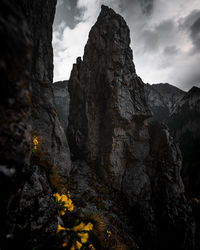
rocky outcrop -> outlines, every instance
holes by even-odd
[[[51,182],[53,177],[49,178],[49,172],[59,176],[62,181],[66,184],[71,166],[70,155],[67,140],[63,129],[59,121],[56,111],[52,87],[53,79],[53,61],[52,38],[52,28],[55,12],[56,0],[46,0],[44,1],[23,1],[22,7],[28,23],[32,44],[32,55],[30,75],[30,82],[32,87],[31,116],[32,134],[38,136],[39,143],[38,148],[40,151],[38,159],[33,154],[31,163],[32,171],[26,170],[28,176],[22,191],[20,206],[20,210],[24,213],[30,213],[28,222],[24,219],[27,224],[28,228],[35,239],[41,241],[41,239],[47,243],[46,247],[51,244],[51,240],[55,235],[57,224],[57,215],[51,187],[53,187]]]
[[[68,145],[63,128],[61,126],[56,113],[52,87],[53,79],[53,64],[52,35],[52,28],[55,12],[56,0],[51,1],[49,0],[43,1],[33,1],[31,2],[23,1],[23,5],[24,11],[27,17],[28,23],[30,29],[33,46],[33,55],[31,69],[32,100],[32,115],[31,113],[33,133],[37,135],[41,138],[40,146],[45,153],[52,164],[56,166],[59,173],[61,175],[65,178],[68,176],[70,169],[70,157]]]
[[[161,83],[159,84],[155,84],[149,85],[151,84],[145,84],[145,96],[147,100],[148,106],[149,106],[153,116],[152,116],[151,120],[155,120],[161,122],[166,121],[171,114],[175,105],[178,101],[182,99],[182,98],[185,94],[185,92],[178,88],[174,86],[167,83]]]
[[[61,124],[66,134],[67,130],[68,122],[69,106],[69,102],[70,100],[69,98],[68,85],[68,81],[62,81],[60,82],[56,82],[52,84],[53,89],[55,104],[56,110]]]
[[[52,39],[52,26],[54,17],[56,1],[25,1],[21,0],[18,4],[13,1],[1,1],[0,6],[1,15],[0,19],[1,41],[0,77],[2,94],[0,106],[0,117],[1,121],[0,134],[0,182],[2,202],[1,210],[0,243],[0,249],[12,249],[16,248],[27,249],[32,249],[36,247],[42,249],[53,249],[52,241],[55,237],[57,225],[57,214],[55,202],[52,196],[52,187],[45,167],[32,160],[34,152],[31,152],[31,134],[36,135],[39,139],[39,148],[41,152],[40,156],[45,156],[39,161],[54,167],[53,171],[63,178],[66,184],[71,165],[68,145],[64,131],[59,122],[55,109],[53,93],[51,85],[53,74],[53,57],[51,41]]]
[[[140,249],[167,249],[171,248],[184,249],[193,249],[193,231],[194,227],[190,209],[184,197],[184,189],[180,175],[181,161],[180,152],[170,136],[166,127],[158,124],[149,125],[145,122],[151,115],[145,100],[144,84],[137,75],[132,60],[132,54],[130,46],[129,30],[123,18],[115,13],[112,9],[103,6],[100,15],[90,32],[83,59],[79,58],[73,68],[69,82],[70,103],[69,124],[67,135],[74,160],[85,161],[110,187],[119,192],[132,210],[130,222],[134,225],[132,231]],[[82,168],[80,163],[78,167]]]
[[[135,161],[139,161],[148,154],[148,135],[144,120],[151,115],[146,104],[144,94],[144,85],[141,79],[136,75],[135,68],[132,59],[132,52],[129,46],[130,42],[129,29],[122,17],[118,15],[112,10],[103,6],[99,17],[96,23],[91,29],[88,42],[86,46],[83,61],[79,58],[73,68],[69,82],[70,101],[70,110],[68,136],[70,147],[75,158],[80,158],[85,159],[89,162],[94,164],[101,175],[116,188],[120,191],[122,184],[127,163],[126,155],[130,154]]]

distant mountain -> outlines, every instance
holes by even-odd
[[[162,83],[158,84],[151,84],[153,85],[147,84],[145,86],[145,93],[147,101],[148,104],[152,112],[154,121],[155,120],[162,121],[164,121],[169,117],[172,112],[174,105],[181,99],[182,99],[185,94],[186,93],[182,90],[174,86],[167,83]]]
[[[161,122],[165,122],[169,127],[177,143],[179,143],[183,158],[183,163],[182,174],[187,192],[189,196],[200,196],[200,88],[196,87],[192,87],[187,93],[174,86],[169,84],[155,84],[151,85],[147,84],[145,86],[145,93],[147,100],[147,102],[151,110],[153,115],[151,120],[156,120]]]
[[[195,112],[200,112],[200,88],[194,86],[185,94],[183,98],[178,101],[173,108],[172,113],[175,114],[182,112],[188,108],[190,109],[187,111],[193,111],[191,112],[197,111]]]

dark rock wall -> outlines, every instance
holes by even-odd
[[[31,115],[31,122],[33,135],[39,136],[39,150],[42,152],[39,157],[41,161],[48,161],[48,165],[53,168],[62,179],[63,183],[67,184],[67,179],[71,166],[70,155],[67,140],[63,129],[60,123],[56,112],[52,87],[53,75],[53,61],[52,38],[52,28],[55,11],[56,1],[45,0],[43,1],[22,1],[22,9],[26,17],[30,32],[32,44],[32,55],[30,75],[30,80],[32,88]],[[28,177],[23,188],[20,203],[20,208],[26,216],[24,218],[27,227],[32,235],[39,241],[44,240],[46,247],[48,247],[47,240],[54,238],[57,225],[57,219],[55,203],[52,195],[51,182],[47,175],[47,171],[52,171],[51,169],[45,170],[45,166],[38,165],[34,160],[31,165],[31,169],[27,171]],[[28,212],[29,214],[28,221],[27,220]],[[49,245],[52,242],[49,240]]]
[[[50,166],[54,166],[58,174],[63,178],[66,184],[71,165],[68,144],[63,130],[57,117],[55,110],[53,93],[51,85],[53,76],[52,30],[56,1],[24,1],[22,0],[17,3],[14,1],[1,1],[0,16],[1,46],[0,73],[1,89],[0,118],[1,122],[0,133],[0,178],[1,196],[3,201],[1,206],[0,249],[13,249],[19,247],[22,249],[32,249],[36,247],[40,247],[43,243],[47,249],[53,249],[52,240],[56,236],[57,221],[57,212],[50,185],[50,181],[44,168],[35,162],[30,164],[31,146],[31,134],[39,136],[39,147]]]
[[[180,175],[182,159],[181,153],[177,145],[174,141],[169,132],[169,130],[165,125],[154,122],[149,125],[150,141],[150,159],[148,163],[148,172],[151,182],[151,191],[152,191],[150,203],[154,212],[148,214],[147,219],[151,214],[154,215],[154,226],[156,225],[158,231],[152,231],[157,233],[157,243],[158,249],[169,249],[169,247],[173,247],[175,249],[194,249],[194,237],[195,225],[190,206],[189,206],[184,194],[184,186]],[[162,243],[166,241],[166,245]]]
[[[170,127],[170,132],[173,136],[175,140],[179,144],[183,159],[181,175],[184,181],[185,189],[186,193],[188,197],[199,197],[200,191],[200,171],[199,173],[200,165],[199,166],[200,158],[199,159],[200,152],[200,91],[198,87],[193,87],[187,92],[185,92],[172,85],[164,83],[166,84],[152,84],[154,85],[145,84],[145,95],[147,99],[147,102],[152,112],[153,117],[148,120],[155,120],[160,122],[164,122]]]
[[[31,35],[33,46],[33,54],[31,70],[32,100],[32,112],[31,116],[32,120],[32,129],[35,134],[41,137],[41,141],[40,143],[42,148],[45,152],[52,164],[54,164],[57,168],[59,173],[66,178],[70,170],[70,158],[68,144],[63,129],[60,125],[60,123],[56,114],[53,92],[51,84],[53,83],[53,51],[51,41],[52,43],[52,28],[55,12],[56,0],[45,0],[43,1],[23,1],[23,8],[25,12],[31,33]]]
[[[10,225],[11,217],[11,212],[13,201],[18,197],[18,193],[24,182],[24,177],[23,173],[24,167],[29,164],[30,151],[30,127],[28,123],[30,115],[31,88],[29,80],[29,75],[31,44],[29,38],[28,28],[24,19],[24,17],[19,7],[10,1],[1,1],[0,4],[0,89],[1,87],[0,96],[0,152],[0,191],[1,199],[0,212],[1,216],[0,231],[0,248],[6,245],[6,239],[11,238],[14,230],[14,223]]]
[[[130,42],[129,33],[129,29],[122,17],[118,15],[112,10],[103,6],[99,17],[96,23],[90,31],[88,42],[86,46],[83,61],[79,58],[73,68],[69,82],[69,90],[71,99],[69,120],[68,137],[70,146],[75,158],[81,158],[93,163],[97,166],[97,171],[116,188],[120,191],[127,163],[126,154],[130,153],[135,161],[142,160],[148,153],[148,145],[146,148],[146,142],[148,139],[148,133],[144,121],[150,114],[146,104],[143,92],[144,85],[140,78],[136,75],[135,68],[132,59],[132,52],[129,46]],[[134,143],[135,147],[130,146],[130,143]]]

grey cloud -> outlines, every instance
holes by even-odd
[[[170,46],[167,46],[165,47],[163,53],[164,51],[164,54],[172,56],[172,55],[176,55],[178,53],[179,49],[174,45]]]
[[[182,18],[179,20],[179,24],[180,28],[189,30],[190,28],[193,24],[200,16],[200,10],[193,10],[189,15],[184,18]]]
[[[171,20],[167,20],[162,22],[155,28],[156,32],[161,33],[166,35],[167,34],[171,33],[171,32],[174,27],[174,21],[170,19]]]
[[[196,57],[191,55],[184,61],[185,58],[183,58],[183,60],[176,63],[176,68],[173,68],[173,69],[170,76],[171,79],[174,79],[175,84],[176,83],[182,88],[186,90],[190,89],[191,87],[195,85],[200,87],[200,74],[199,67],[200,55],[199,57],[197,53]]]
[[[150,15],[151,14],[153,10],[154,4],[155,1],[153,0],[142,0],[141,3],[142,12],[147,15]]]
[[[192,25],[190,28],[190,36],[191,34],[192,41],[196,48],[200,51],[200,16]]]
[[[142,39],[143,37],[142,43],[143,41],[144,51],[146,52],[150,51],[152,52],[157,50],[158,48],[158,35],[155,30],[144,30],[141,35]]]
[[[193,86],[195,85],[196,86],[200,87],[200,75],[199,66],[197,65],[193,65],[193,67],[191,71],[186,74],[184,74],[184,77],[180,77],[179,83],[180,82],[181,82],[182,88],[185,89],[189,89]]]
[[[123,11],[127,11],[134,8],[135,9],[137,9],[137,7],[140,7],[141,11],[144,15],[151,15],[152,12],[154,7],[155,1],[156,0],[138,0],[140,1],[136,0],[119,0],[121,9]]]
[[[154,52],[159,50],[161,46],[162,47],[165,46],[166,43],[171,40],[175,29],[175,25],[173,22],[173,20],[167,20],[163,22],[162,22],[158,25],[153,28],[154,29],[144,30],[141,34],[140,40],[143,42],[144,46],[144,51]]]
[[[180,20],[180,28],[185,30],[185,31],[189,33],[191,40],[194,46],[194,51],[192,52],[200,51],[200,11],[198,10],[194,10],[185,18]]]
[[[61,1],[62,0],[58,1],[56,9],[56,13],[60,13],[55,15],[54,26],[56,27],[60,25],[63,21],[71,28],[73,28],[76,26],[77,22],[78,21],[74,18],[79,15],[80,15],[80,10],[76,8],[77,2],[79,0],[65,0]]]

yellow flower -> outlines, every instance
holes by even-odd
[[[84,228],[83,231],[91,231],[93,228],[93,224],[89,222],[87,225],[86,224]]]
[[[91,250],[95,250],[94,246],[91,244],[90,243],[89,247]]]
[[[59,193],[56,193],[53,195],[56,199],[56,201],[60,201],[61,199],[61,197]]]
[[[68,205],[68,209],[70,212],[74,210],[74,207],[73,202],[69,207]]]
[[[78,233],[78,235],[80,238],[82,243],[86,243],[88,239],[89,236],[88,233],[86,233],[80,232],[82,233]]]
[[[79,225],[73,227],[72,230],[76,232],[77,231],[83,231],[85,225],[82,221]]]
[[[66,195],[63,194],[59,197],[61,197],[61,201],[67,203],[68,201],[68,199]]]
[[[62,244],[62,247],[66,247],[68,244],[68,240],[66,241]]]
[[[107,230],[107,236],[110,237],[112,233],[110,232],[112,231]]]
[[[85,222],[81,222],[80,224],[73,227],[72,230],[76,232],[77,231],[91,231],[93,228],[93,224],[89,222],[86,226],[84,223]]]
[[[66,209],[62,209],[64,210],[61,210],[57,213],[61,216],[62,216],[66,213]]]
[[[61,231],[66,231],[68,229],[63,227],[59,224],[57,227],[57,232],[55,233],[59,233]]]
[[[78,241],[76,241],[76,247],[77,249],[81,249],[82,245],[83,244]]]
[[[75,250],[75,248],[74,244],[73,244],[70,249],[71,250]]]
[[[70,211],[70,212],[74,210],[74,206],[72,201],[69,197],[64,194],[61,194],[61,195],[58,193],[57,193],[53,195],[56,199],[56,200],[58,207],[59,211],[60,209],[59,214],[60,215],[64,215],[66,211],[66,210]]]
[[[35,150],[37,150],[37,147],[39,143],[38,138],[37,136],[33,136],[32,138],[33,148]]]
[[[36,145],[40,144],[39,143],[37,139],[38,138],[34,138],[33,140],[33,144]]]

